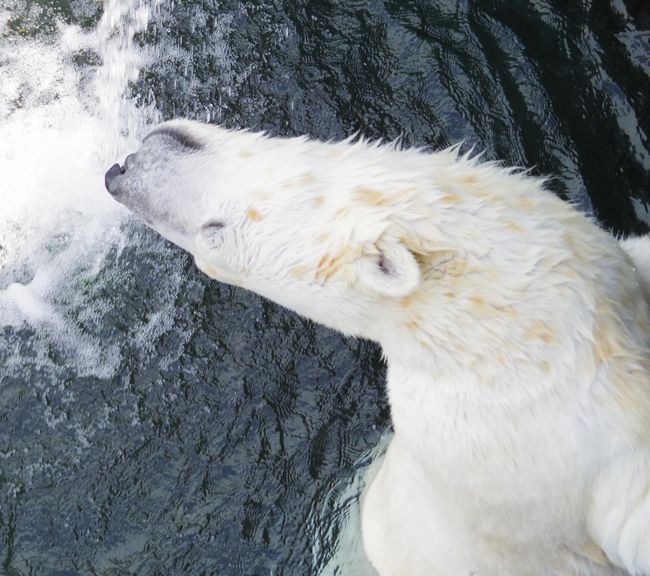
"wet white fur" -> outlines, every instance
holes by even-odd
[[[650,241],[646,238],[619,243],[597,225],[544,189],[541,180],[460,154],[456,148],[434,153],[363,142],[319,143],[302,138],[278,139],[183,121],[168,124],[203,144],[201,151],[179,152],[165,137],[152,137],[145,142],[124,182],[124,202],[160,232],[192,253],[199,267],[212,277],[251,289],[307,317],[348,334],[372,339],[381,344],[388,363],[388,391],[395,434],[378,474],[363,497],[362,528],[366,553],[381,576],[485,576],[650,574],[650,372],[648,287],[650,283]]]

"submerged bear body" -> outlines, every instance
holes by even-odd
[[[198,267],[214,278],[253,290],[307,317],[348,334],[379,341],[388,362],[388,393],[395,433],[379,470],[362,499],[362,533],[367,556],[380,575],[650,575],[650,241],[644,238],[618,242],[583,215],[545,190],[540,180],[459,154],[456,148],[434,153],[359,142],[321,143],[302,138],[278,139],[185,121],[173,121],[153,130],[137,153],[106,174],[108,191],[156,230],[194,255]]]

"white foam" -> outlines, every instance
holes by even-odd
[[[104,4],[104,13],[96,30],[87,33],[76,27],[60,25],[55,36],[40,40],[20,37],[7,31],[11,12],[0,7],[0,182],[0,326],[27,324],[45,331],[67,348],[73,347],[75,357],[92,372],[105,374],[113,368],[115,354],[89,339],[80,331],[64,303],[74,299],[80,278],[91,278],[99,271],[104,254],[124,240],[118,227],[127,214],[105,191],[102,178],[108,166],[135,149],[142,132],[155,118],[152,110],[139,107],[125,97],[129,82],[135,80],[144,58],[132,42],[134,34],[146,28],[150,10],[140,1],[108,0]],[[93,54],[100,55],[102,65],[81,62]]]

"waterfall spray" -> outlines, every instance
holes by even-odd
[[[114,161],[122,151],[123,139],[138,136],[148,118],[133,106],[125,97],[130,83],[135,82],[143,63],[143,53],[137,49],[134,40],[136,34],[146,31],[152,10],[141,0],[105,0],[103,13],[95,32],[98,53],[102,62],[95,79],[95,91],[97,98],[97,113],[102,122],[106,138],[102,143],[102,155],[108,163]]]
[[[137,77],[145,57],[134,41],[136,34],[146,30],[151,9],[141,0],[107,0],[97,27],[89,32],[72,25],[59,24],[52,36],[33,38],[17,34],[8,27],[14,12],[0,7],[0,132],[4,136],[0,141],[0,206],[0,326],[29,325],[67,349],[84,365],[111,369],[102,358],[111,354],[82,332],[74,302],[92,316],[92,303],[85,303],[82,287],[95,281],[108,251],[122,249],[125,239],[122,225],[128,215],[105,193],[103,175],[106,165],[134,149],[145,127],[153,121],[154,115],[150,108],[137,106],[128,96],[129,86]],[[83,59],[83,54],[98,54],[101,64],[97,65],[97,58]]]

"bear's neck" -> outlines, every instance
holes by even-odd
[[[561,276],[575,273],[577,267],[569,259],[556,265],[553,274],[536,270],[523,275],[488,264],[483,268],[472,262],[462,269],[466,272],[471,266],[473,272],[465,276],[455,277],[456,268],[446,260],[446,274],[433,274],[420,292],[391,304],[368,335],[380,344],[389,366],[389,397],[396,426],[441,426],[440,404],[444,404],[446,413],[469,413],[474,406],[476,417],[504,416],[509,411],[523,409],[552,395],[561,395],[576,384],[576,374],[592,378],[596,369],[591,341],[583,336],[592,332],[595,309],[586,308],[585,302],[599,300],[594,283],[576,277],[572,280],[577,290],[569,290]],[[404,410],[404,422],[399,422],[400,412],[396,407],[410,402],[417,410]]]
[[[541,412],[535,408],[574,393],[565,387],[569,379],[560,375],[561,367],[569,364],[568,355],[561,355],[557,365],[551,365],[547,354],[532,352],[529,358],[522,357],[522,348],[504,349],[495,344],[492,348],[472,342],[472,329],[469,325],[467,338],[453,337],[437,340],[426,334],[409,334],[395,330],[380,340],[388,364],[387,387],[393,427],[418,462],[428,461],[425,455],[435,453],[438,459],[435,464],[453,471],[459,463],[476,457],[487,458],[494,445],[504,446],[513,453],[520,454],[523,442],[528,440],[517,437],[515,421],[522,413],[533,419]],[[556,414],[563,409],[559,404],[553,408]]]

